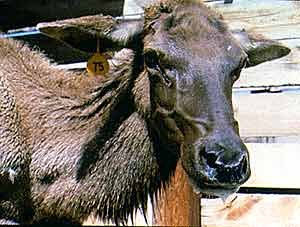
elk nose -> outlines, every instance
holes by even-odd
[[[221,184],[242,184],[248,179],[250,175],[249,160],[247,148],[241,142],[239,146],[226,146],[222,143],[215,142],[215,143],[206,145],[203,151],[202,158],[205,164],[207,165],[206,172],[207,177],[212,181],[216,181]]]

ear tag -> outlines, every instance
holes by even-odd
[[[87,65],[87,71],[90,76],[100,76],[107,77],[107,74],[109,70],[109,64],[107,60],[104,55],[101,54],[99,50],[99,40],[97,40],[97,52],[88,60]]]

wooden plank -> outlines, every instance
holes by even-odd
[[[162,192],[157,204],[154,205],[154,225],[163,226],[201,226],[200,217],[200,198],[194,193],[192,188],[188,181],[187,177],[180,163],[179,163],[175,171],[175,175],[166,191]]]
[[[251,195],[237,194],[235,200],[231,201],[234,197],[229,198],[225,204],[219,199],[210,200],[204,199],[201,200],[202,208],[201,216],[202,220],[202,227],[279,227],[300,227],[300,217],[299,213],[300,209],[300,196],[292,195],[258,195],[260,194]]]
[[[123,15],[128,15],[132,14],[143,13],[143,8],[140,6],[144,5],[142,3],[142,1],[136,0],[125,0],[124,3],[123,11]]]
[[[231,29],[239,29],[243,28],[260,33],[271,39],[281,40],[285,44],[291,47],[299,46],[300,42],[300,11],[298,10],[300,6],[300,1],[294,1],[266,0],[262,1],[258,0],[249,1],[243,0],[237,0],[230,4],[222,4],[218,2],[207,3],[211,5],[224,16],[225,21],[227,21]]]
[[[242,187],[255,187],[278,188],[285,188],[300,189],[300,179],[299,175],[300,171],[300,167],[299,163],[300,157],[300,140],[299,143],[285,143],[263,144],[250,143],[246,144],[250,153],[250,158],[251,176],[249,180]]]
[[[299,143],[300,141],[300,135],[295,135],[293,136],[254,136],[242,137],[243,142],[246,143],[258,143],[262,144],[273,143]]]
[[[233,101],[235,116],[239,123],[240,133],[242,137],[269,136],[300,136],[300,90],[292,91],[279,93],[269,93],[253,94],[240,92],[233,92]]]

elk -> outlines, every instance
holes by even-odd
[[[225,196],[236,191],[250,176],[249,154],[239,135],[237,122],[234,117],[232,103],[232,87],[244,66],[250,66],[288,54],[289,50],[276,42],[254,38],[245,34],[234,36],[228,29],[220,16],[202,4],[191,0],[164,0],[147,7],[143,18],[138,20],[121,20],[108,16],[91,16],[37,25],[43,33],[68,43],[74,47],[89,52],[95,50],[96,40],[100,40],[102,51],[111,50],[118,51],[112,59],[108,78],[92,77],[83,72],[76,72],[59,69],[40,53],[15,40],[0,39],[0,114],[0,148],[1,188],[0,219],[23,223],[59,222],[80,223],[93,213],[103,219],[122,223],[138,208],[146,209],[148,194],[153,200],[159,190],[167,185],[179,160],[196,191],[217,196]],[[271,50],[272,56],[256,54]],[[238,40],[246,41],[252,45],[241,45]]]

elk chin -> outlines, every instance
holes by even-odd
[[[226,188],[220,187],[208,186],[203,183],[199,185],[199,182],[195,182],[194,179],[189,178],[189,180],[192,186],[194,193],[203,195],[202,196],[202,197],[215,198],[220,198],[224,201],[226,201],[229,196],[235,193],[239,190],[239,187]]]

